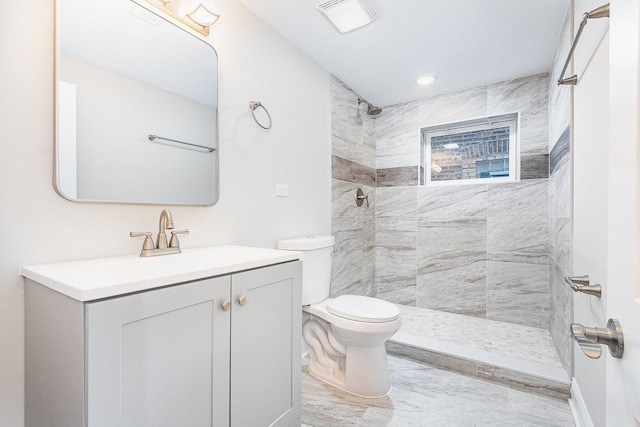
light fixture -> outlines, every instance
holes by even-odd
[[[144,0],[148,3],[154,6],[184,24],[206,36],[209,36],[209,28],[219,19],[219,15],[214,12],[211,0]]]
[[[450,149],[448,150],[454,149],[458,149],[459,147],[460,146],[456,143],[446,143],[448,144],[443,144],[443,147],[446,149]]]
[[[432,74],[426,74],[420,76],[416,78],[416,83],[420,85],[428,85],[432,83],[436,80],[436,76]]]
[[[324,0],[316,5],[317,9],[321,11],[340,33],[346,33],[367,25],[379,17],[379,15],[370,0]]]

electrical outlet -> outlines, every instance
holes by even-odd
[[[288,185],[284,184],[276,184],[276,197],[288,197],[289,195]]]

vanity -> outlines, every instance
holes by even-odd
[[[300,253],[238,246],[221,246],[186,250],[179,254],[147,258],[130,256],[48,264],[22,267],[21,274],[25,276],[26,425],[85,426],[281,426],[300,425],[301,264]]]

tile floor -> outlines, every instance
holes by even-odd
[[[426,426],[449,427],[490,426],[574,426],[570,410],[566,401],[526,393],[495,384],[443,370],[395,356],[389,355],[389,367],[393,389],[388,396],[378,399],[367,399],[354,396],[330,386],[303,372],[302,379],[302,426],[318,427],[363,426],[373,427],[384,426]]]

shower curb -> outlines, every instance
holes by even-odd
[[[386,348],[389,353],[433,366],[506,386],[510,388],[538,395],[565,400],[569,399],[571,395],[571,382],[564,368],[519,359],[430,338],[420,337],[399,331],[386,344]]]

